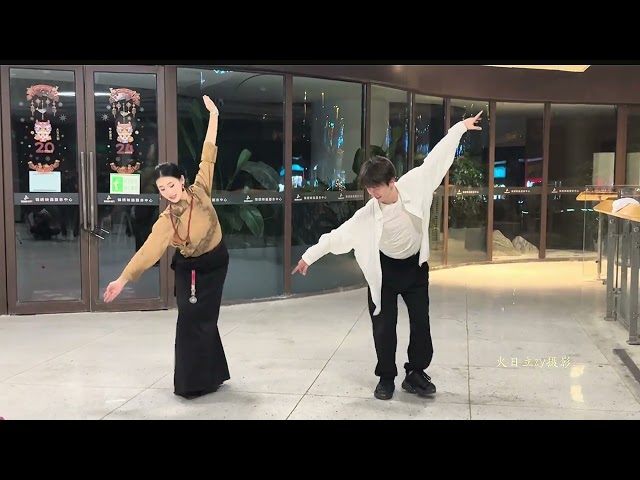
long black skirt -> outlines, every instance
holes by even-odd
[[[230,379],[230,374],[218,327],[218,322],[221,300],[229,263],[229,254],[223,242],[213,250],[199,257],[185,257],[176,250],[171,266],[175,273],[175,291],[178,309],[175,345],[174,394],[191,398],[215,391],[225,381]],[[192,275],[195,271],[195,291],[196,303],[190,303],[192,288]]]

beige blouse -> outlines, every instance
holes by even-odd
[[[169,206],[161,213],[145,243],[132,258],[121,274],[129,281],[136,281],[142,273],[155,264],[162,256],[169,245],[178,248],[185,257],[196,257],[208,252],[220,244],[222,237],[222,233],[217,214],[213,206],[211,198],[214,171],[218,150],[217,146],[209,142],[204,143],[199,169],[194,184],[187,188],[191,195],[188,200],[182,200]],[[193,197],[193,210],[191,214],[190,235],[190,244],[185,244],[189,219],[189,206]],[[171,209],[173,213],[173,223],[178,231],[179,237],[175,233],[171,219]]]

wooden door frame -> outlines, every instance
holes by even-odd
[[[5,242],[5,219],[4,210],[0,210],[0,268],[3,273],[0,277],[0,315],[6,315],[8,312],[8,299],[7,290],[8,274],[6,266],[6,251],[7,253]],[[3,177],[6,177],[4,167],[4,148],[0,148],[0,166],[2,167]],[[4,189],[3,182],[0,182],[0,198],[4,199],[6,205],[6,200],[4,196]],[[0,92],[2,91],[3,77],[0,73]],[[2,115],[0,115],[0,133],[3,132],[2,125]],[[0,94],[0,112],[2,112],[2,97]]]
[[[91,297],[90,302],[92,311],[108,312],[121,311],[158,310],[167,308],[169,295],[168,275],[169,267],[169,256],[167,252],[161,257],[159,269],[160,277],[160,288],[159,297],[147,299],[136,299],[116,300],[110,303],[104,303],[101,298],[102,293],[99,283],[99,258],[98,253],[99,238],[91,237],[90,242]],[[166,162],[167,157],[165,87],[165,66],[144,66],[140,65],[124,66],[84,65],[85,79],[85,92],[86,98],[93,98],[94,78],[94,73],[115,73],[156,74],[156,90],[158,137],[158,163]],[[93,102],[85,106],[87,114],[86,128],[87,150],[91,152],[96,152],[95,127],[95,114]],[[166,206],[164,199],[160,196],[159,212],[163,211]],[[98,209],[96,192],[92,192],[95,210]]]
[[[76,89],[76,107],[78,136],[77,141],[77,171],[81,172],[79,159],[81,152],[85,151],[85,139],[82,127],[85,122],[84,116],[85,112],[83,83],[83,66],[73,65],[1,65],[0,70],[0,96],[4,101],[1,106],[2,138],[2,157],[4,212],[5,226],[3,233],[3,240],[5,244],[6,260],[6,285],[7,309],[9,314],[67,313],[89,311],[89,291],[88,286],[84,279],[88,278],[88,264],[87,233],[82,231],[79,239],[81,255],[81,299],[69,301],[18,302],[17,295],[17,264],[15,256],[16,247],[14,206],[13,163],[11,129],[10,86],[10,72],[11,68],[24,69],[66,71],[73,71]],[[80,214],[83,200],[78,190],[79,201],[77,206]]]

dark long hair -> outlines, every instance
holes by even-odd
[[[183,170],[178,164],[169,162],[158,164],[155,168],[153,177],[155,182],[162,177],[171,177],[175,178],[179,180],[183,175],[185,178],[185,188],[189,185],[185,174]]]

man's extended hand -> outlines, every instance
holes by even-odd
[[[296,267],[292,272],[293,276],[296,272],[300,272],[302,275],[306,275],[309,266],[305,261],[301,259]]]
[[[478,122],[483,111],[480,111],[475,117],[471,117],[464,120],[463,122],[467,129],[468,130],[482,130],[482,127],[475,125],[476,122]]]

